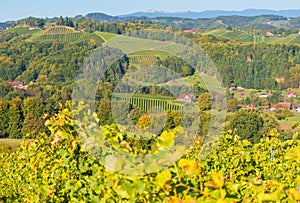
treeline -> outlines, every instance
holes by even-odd
[[[26,19],[18,20],[19,21],[15,22],[15,25],[26,26],[33,26],[41,28],[43,28],[47,21],[46,19],[40,18],[31,17],[27,18],[24,18]]]
[[[218,42],[216,37],[215,39],[216,43],[207,42],[203,41],[201,36],[197,37],[189,35],[203,47],[215,64],[219,72],[222,77],[223,83],[226,87],[230,87],[231,85],[240,86],[245,88],[262,89],[267,89],[271,90],[276,89],[284,89],[292,87],[298,87],[299,85],[297,81],[300,81],[299,73],[300,55],[300,47],[296,45],[281,45],[277,44],[275,45],[263,43],[255,44],[243,45],[239,43],[225,42],[220,39]]]
[[[0,100],[0,117],[1,121],[0,126],[0,138],[25,138],[23,137],[31,138],[41,132],[45,132],[46,129],[44,123],[48,115],[54,115],[58,108],[56,101],[50,98],[46,100],[39,98],[33,97],[29,97],[23,100],[17,97],[9,101],[7,100]]]
[[[151,29],[163,29],[163,26],[162,26],[158,24],[151,23],[150,21],[145,22],[141,21],[125,22],[120,23],[114,22],[101,22],[83,17],[77,18],[77,19],[66,17],[65,18],[61,17],[55,22],[57,26],[58,25],[73,27],[76,29],[83,29],[88,32],[100,31],[104,32],[108,32],[117,34],[121,34],[129,32],[134,30]]]
[[[54,83],[71,83],[75,78],[79,69],[82,65],[84,58],[88,56],[96,47],[87,42],[75,43],[71,45],[67,43],[30,43],[21,41],[16,43],[6,42],[0,44],[0,74],[2,79],[14,81],[15,80],[23,81],[27,83],[33,80],[49,84]]]

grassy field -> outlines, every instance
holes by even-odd
[[[19,35],[28,35],[32,37],[37,36],[38,36],[44,32],[40,29],[37,29],[29,30],[29,27],[15,27],[13,28],[8,30],[2,33],[13,32],[14,32],[18,34]]]
[[[169,81],[167,84],[168,85],[188,85],[191,87],[197,84],[201,85],[199,86],[201,87],[210,91],[210,92],[214,92],[218,93],[222,95],[225,94],[225,89],[221,87],[220,82],[215,78],[208,75],[203,75],[195,74],[195,75],[184,78],[177,79],[176,81]],[[161,84],[160,86],[164,86],[165,84]]]
[[[297,122],[300,123],[300,113],[294,113],[296,114],[292,117],[289,117],[285,119],[286,122],[291,123]]]
[[[171,41],[163,41],[155,40],[145,39],[134,37],[123,36],[119,35],[120,36],[115,37],[105,43],[109,46],[114,47],[120,49],[125,53],[128,54],[132,54],[136,52],[148,50],[155,51],[170,53],[174,54],[182,52],[182,51],[185,47],[185,45],[175,43]]]
[[[97,31],[93,33],[101,37],[105,42],[110,40],[119,35],[117,35],[117,34],[105,32],[104,32]]]
[[[152,50],[157,47],[166,46],[170,44],[170,42],[157,41],[145,39],[138,38],[125,36],[117,36],[106,42],[107,45],[113,47],[120,49],[124,52],[128,54],[135,53],[133,52],[148,50]]]
[[[288,131],[292,130],[292,124],[296,122],[300,123],[300,113],[295,113],[293,117],[289,117],[284,120],[280,121],[279,122],[280,128],[283,130]]]
[[[27,35],[26,34],[30,35],[34,35],[42,32],[42,30],[40,29],[35,29],[31,30],[27,27],[17,27],[10,29],[9,32],[15,32],[19,34],[20,35],[25,35],[23,34]]]

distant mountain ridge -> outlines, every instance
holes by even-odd
[[[245,10],[241,11],[237,11],[215,10],[209,10],[198,12],[191,11],[177,12],[172,12],[156,11],[154,10],[146,12],[137,12],[124,15],[119,15],[120,18],[132,16],[133,17],[140,17],[142,16],[151,18],[162,17],[170,17],[189,18],[193,19],[202,18],[215,18],[221,16],[236,16],[234,15],[241,16],[250,16],[271,15],[275,15],[287,17],[291,18],[292,17],[299,17],[300,15],[300,10],[283,10],[275,11],[277,10],[259,9],[247,9]]]
[[[131,22],[135,20],[150,20],[156,23],[161,24],[165,26],[172,24],[173,21],[176,20],[188,19],[188,26],[181,26],[182,29],[191,29],[195,27],[203,27],[205,28],[213,26],[213,27],[218,26],[224,27],[228,26],[242,26],[252,21],[261,16],[265,17],[265,22],[272,21],[272,18],[277,18],[277,20],[288,20],[292,17],[292,21],[288,23],[288,27],[293,28],[300,28],[300,10],[283,10],[275,11],[277,10],[257,9],[247,9],[242,11],[211,10],[204,11],[200,12],[189,11],[181,12],[170,12],[151,10],[147,12],[137,12],[129,14],[123,15],[114,16],[99,12],[89,13],[85,15],[77,15],[74,17],[75,19],[83,17],[87,18],[101,22]],[[0,29],[4,29],[13,25],[15,21],[9,21],[0,23]],[[272,25],[263,25],[267,29],[271,29],[275,27]],[[49,21],[53,21],[58,20],[58,16],[53,18],[48,18]],[[235,19],[231,18],[231,17],[235,16]],[[255,23],[258,24],[261,26],[261,23]],[[196,21],[200,21],[197,24]]]

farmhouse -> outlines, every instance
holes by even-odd
[[[236,86],[232,86],[228,89],[231,91],[237,90]]]
[[[179,94],[178,100],[184,102],[191,102],[195,101],[195,96],[192,94],[181,94],[180,96]]]
[[[272,31],[271,30],[267,30],[266,33],[267,36],[273,36],[274,35]]]
[[[297,93],[295,92],[288,92],[288,96],[289,98],[294,97],[298,96],[297,95]]]
[[[27,89],[27,86],[24,85],[24,82],[12,82],[8,81],[7,83],[15,88],[23,89]]]
[[[278,109],[279,110],[283,110],[285,108],[291,109],[292,105],[291,102],[281,102],[277,104],[271,104],[271,106],[270,110],[273,111]]]
[[[261,93],[259,97],[262,98],[267,98],[268,96],[268,94],[264,93],[262,95]]]
[[[33,30],[38,29],[38,28],[34,26],[30,26],[29,29],[29,30]]]

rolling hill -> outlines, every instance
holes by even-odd
[[[216,29],[215,30],[211,30],[200,34],[206,35],[210,35],[217,36],[236,41],[243,43],[251,43],[256,42],[254,43],[264,42],[274,44],[286,44],[290,45],[295,44],[300,45],[300,35],[298,34],[293,34],[286,37],[266,37],[254,34],[246,31],[236,30]]]
[[[84,32],[77,31],[73,28],[65,26],[55,26],[48,29],[43,32],[28,39],[28,41],[35,42],[56,42],[71,43],[75,43],[85,41],[89,41],[92,39],[97,43],[101,43],[105,41],[102,38],[96,34]]]

